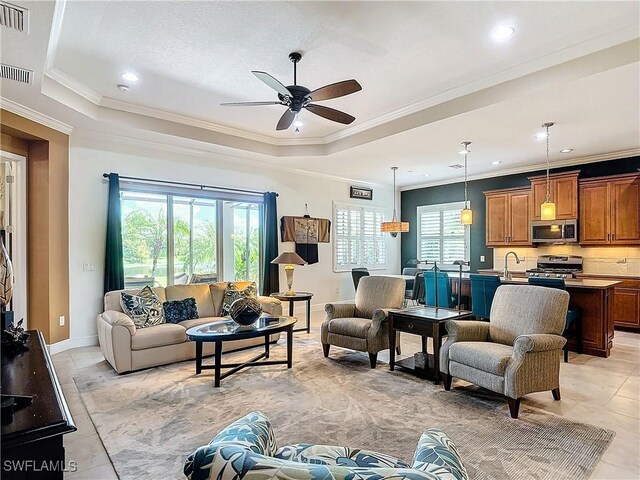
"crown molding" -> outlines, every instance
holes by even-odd
[[[72,140],[88,140],[92,142],[85,146],[91,148],[102,149],[93,141],[98,139],[108,142],[113,142],[120,145],[124,144],[147,149],[203,158],[210,158],[215,155],[224,156],[225,161],[233,160],[240,164],[258,167],[261,170],[268,169],[288,173],[340,182],[351,185],[358,185],[372,187],[386,187],[387,185],[360,179],[356,179],[296,168],[287,167],[272,163],[267,164],[262,160],[232,154],[227,151],[222,152],[216,148],[210,149],[202,148],[194,142],[184,139],[185,145],[168,143],[155,139],[133,137],[114,133],[108,133],[85,129],[76,129]]]
[[[551,165],[551,169],[599,162],[604,161],[622,159],[636,156],[640,156],[640,148],[636,148],[587,156],[553,162]],[[504,170],[487,172],[468,176],[468,181],[478,180],[495,177],[499,177],[523,173],[529,173],[538,170],[546,170],[546,163],[541,163],[531,164]],[[426,183],[401,187],[399,191],[407,191],[444,185],[461,183],[464,181],[457,177],[454,179],[444,179]]]
[[[49,68],[44,74],[44,75],[94,104],[98,106],[101,104],[102,96],[98,93],[78,81],[72,77],[61,71],[56,68]]]
[[[55,130],[68,135],[73,131],[73,127],[46,115],[14,102],[4,97],[0,97],[0,106],[8,111]]]
[[[103,97],[99,105],[102,107],[164,120],[217,132],[223,134],[228,135],[277,146],[281,146],[316,145],[325,143],[322,138],[314,137],[294,139],[280,139],[261,134],[254,133],[249,131],[219,124],[200,119],[153,108],[122,101],[107,97]]]

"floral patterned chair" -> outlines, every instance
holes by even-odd
[[[262,412],[252,412],[236,421],[221,431],[208,445],[200,447],[188,457],[183,471],[189,480],[228,479],[298,479],[347,480],[356,478],[360,480],[404,479],[413,480],[467,480],[468,476],[454,444],[441,430],[429,429],[421,436],[411,465],[391,456],[365,450],[323,445],[299,444],[277,448],[274,434],[269,421]]]

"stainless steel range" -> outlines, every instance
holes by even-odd
[[[582,273],[583,260],[581,256],[576,256],[568,255],[564,256],[560,255],[543,255],[537,257],[537,268],[527,270],[525,275],[535,277],[568,278],[575,278],[577,273]]]

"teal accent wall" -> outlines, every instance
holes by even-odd
[[[470,227],[470,255],[472,271],[485,268],[493,268],[493,249],[486,247],[485,240],[486,236],[485,201],[484,191],[506,188],[531,186],[527,177],[544,174],[545,170],[536,170],[530,172],[471,181],[468,184],[468,195],[473,213],[473,223]],[[408,261],[417,257],[417,217],[416,210],[417,206],[464,201],[464,182],[457,183],[404,191],[401,194],[401,220],[410,222],[410,233],[402,234],[401,243],[401,265],[406,266]],[[640,156],[622,159],[551,169],[551,173],[556,173],[580,169],[579,178],[587,178],[635,172],[640,168]],[[480,262],[481,255],[485,255],[485,262]]]

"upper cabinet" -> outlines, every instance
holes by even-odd
[[[527,188],[515,188],[485,192],[486,200],[486,246],[531,246],[531,229],[530,225],[531,219],[530,215],[531,207],[531,190]]]
[[[580,231],[580,245],[633,245],[640,244],[640,174],[631,174],[594,178],[581,181],[579,186],[580,208],[580,215],[579,219]]]
[[[556,203],[556,219],[574,219],[578,218],[578,177],[580,170],[571,171],[550,175],[549,190],[551,202]],[[531,220],[540,220],[540,205],[546,201],[546,175],[530,177],[531,185]]]

